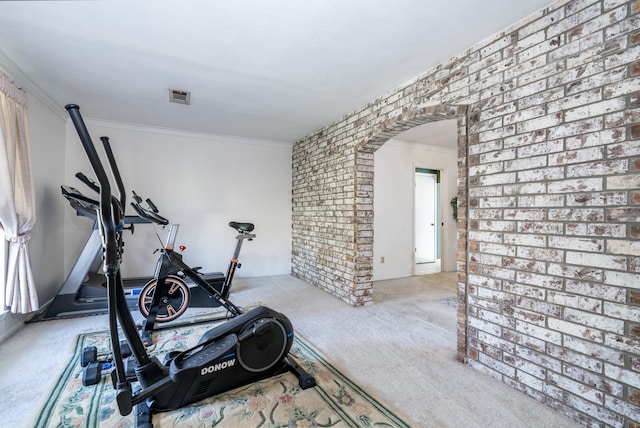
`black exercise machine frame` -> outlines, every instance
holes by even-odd
[[[212,383],[222,384],[207,389],[207,394],[212,395],[287,371],[295,373],[298,377],[300,387],[304,389],[315,386],[315,380],[288,355],[293,339],[293,329],[285,316],[261,305],[246,313],[219,294],[217,298],[224,307],[238,316],[206,332],[196,346],[175,356],[169,361],[170,367],[161,364],[157,358],[149,356],[139,335],[125,299],[120,272],[122,243],[123,209],[126,198],[117,169],[114,165],[108,141],[105,146],[113,177],[118,183],[118,198],[112,195],[109,180],[81,116],[77,105],[70,104],[65,106],[78,133],[82,144],[100,185],[100,200],[99,217],[104,249],[104,271],[107,281],[109,308],[109,324],[115,369],[112,373],[112,380],[116,391],[116,401],[121,414],[128,416],[136,405],[136,425],[151,427],[151,412],[176,409],[206,397],[193,393],[194,387],[199,387],[203,379]],[[118,323],[123,331],[136,362],[136,375],[139,385],[135,393],[125,371],[118,334]],[[233,349],[240,364],[232,370],[217,372],[212,363],[219,361],[221,353],[226,353],[228,349]],[[271,339],[273,331],[279,329],[284,333],[282,347],[275,359],[271,358],[270,342],[265,342],[263,335]],[[260,350],[263,346],[269,347],[267,365],[256,367],[254,350]],[[248,343],[247,363],[243,363],[240,344]]]

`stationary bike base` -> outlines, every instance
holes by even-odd
[[[141,313],[145,318],[140,327],[142,339],[145,346],[149,346],[153,343],[152,332],[160,330],[180,326],[227,320],[229,316],[219,316],[209,317],[196,321],[186,321],[176,324],[170,322],[177,319],[190,307],[218,307],[222,305],[214,294],[207,293],[202,286],[188,286],[188,280],[174,275],[169,275],[165,280],[165,295],[161,296],[157,308],[157,312],[153,318],[149,316],[152,307],[157,280],[151,280],[144,288],[139,297],[139,302],[138,306]],[[200,276],[214,291],[220,293],[225,299],[228,291],[223,294],[225,276],[221,273],[208,273]],[[162,324],[167,324],[163,326],[156,326],[155,323]]]
[[[200,287],[196,286],[190,288],[191,297],[189,307],[196,308],[212,308],[221,306],[220,302],[217,300],[210,294]],[[209,285],[221,293],[225,282],[225,275],[221,272],[215,272],[211,273],[206,273],[202,275],[202,279],[206,281]]]

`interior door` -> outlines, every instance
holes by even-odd
[[[431,263],[436,261],[437,255],[437,173],[423,172],[417,170],[415,174],[415,211],[414,215],[415,223],[415,263]]]

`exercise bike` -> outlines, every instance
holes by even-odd
[[[197,285],[202,290],[215,302],[215,292],[227,299],[236,269],[240,268],[239,257],[243,242],[247,240],[252,241],[256,235],[251,233],[254,229],[253,223],[232,222],[228,225],[237,231],[236,244],[233,255],[229,263],[226,276],[223,276],[222,286],[214,288],[206,282],[204,288],[200,280],[199,268],[192,268],[184,262],[181,253],[175,251],[175,240],[179,226],[178,224],[170,224],[166,244],[160,251],[153,279],[148,282],[142,289],[139,298],[138,307],[145,319],[142,324],[141,331],[143,342],[148,346],[152,344],[151,333],[155,330],[161,329],[155,324],[173,321],[183,314],[189,306],[191,292],[184,280],[189,280]],[[147,199],[148,209],[141,206],[142,199],[134,191],[134,200],[131,205],[139,216],[155,224],[164,226],[169,223],[165,218],[159,215],[157,207]],[[204,318],[197,323],[205,322],[218,321],[227,317]],[[171,328],[177,325],[172,323]],[[180,246],[182,252],[184,247]]]
[[[297,374],[299,386],[304,389],[315,386],[315,379],[300,367],[289,355],[294,333],[291,323],[286,316],[265,306],[259,306],[245,313],[217,292],[216,297],[228,311],[235,314],[234,318],[211,329],[203,335],[196,346],[173,356],[164,365],[155,357],[149,356],[137,331],[124,294],[120,266],[122,251],[123,208],[125,204],[125,194],[119,175],[114,172],[114,164],[108,155],[112,175],[118,183],[118,197],[112,195],[108,177],[77,106],[69,103],[66,107],[100,185],[99,226],[103,242],[104,265],[109,301],[109,324],[115,369],[112,373],[112,381],[116,390],[116,401],[121,415],[129,415],[136,406],[136,427],[151,427],[151,413],[177,409],[205,398],[231,389],[289,371]],[[137,382],[136,389],[126,375],[119,339],[118,324],[122,329],[136,363],[135,371]],[[108,144],[103,141],[107,152]]]

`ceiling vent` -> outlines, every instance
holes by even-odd
[[[187,105],[191,104],[190,103],[190,92],[188,91],[173,89],[169,89],[170,95],[170,102]]]

